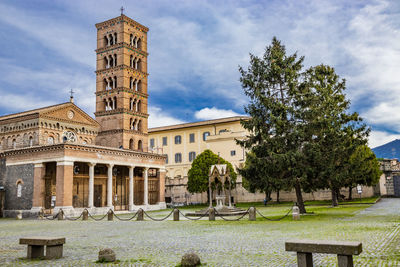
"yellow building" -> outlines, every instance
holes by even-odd
[[[190,194],[187,190],[188,172],[195,157],[207,149],[209,149],[231,163],[235,169],[241,166],[245,160],[245,152],[243,148],[236,144],[235,139],[241,139],[246,136],[246,132],[240,124],[240,121],[249,117],[244,116],[232,117],[212,120],[153,128],[149,129],[149,149],[152,149],[155,153],[167,155],[166,176],[166,190],[165,194],[167,202],[178,203],[198,203],[207,201],[207,193],[199,194]],[[242,186],[242,179],[238,175],[237,182],[237,186],[233,193],[234,200],[239,202],[248,201],[260,201],[264,198],[264,194],[252,194],[247,192]]]

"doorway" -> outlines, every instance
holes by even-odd
[[[97,207],[102,207],[102,186],[101,184],[99,185],[94,185],[94,206]]]

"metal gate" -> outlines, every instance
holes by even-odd
[[[396,197],[400,197],[400,176],[393,176],[393,182],[394,190],[394,194]]]

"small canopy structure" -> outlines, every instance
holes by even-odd
[[[215,164],[210,167],[209,178],[209,189],[210,207],[212,207],[212,194],[213,192],[212,187],[212,183],[216,183],[215,184],[219,183],[222,185],[223,195],[224,196],[219,196],[225,198],[226,194],[226,190],[225,185],[228,181],[229,187],[229,207],[231,207],[231,181],[230,172],[227,164]]]

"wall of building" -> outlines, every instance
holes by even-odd
[[[7,175],[5,185],[5,192],[6,190],[5,199],[5,210],[27,210],[32,208],[33,190],[33,186],[34,164],[24,164],[20,165],[7,166]],[[17,186],[19,182],[22,185],[21,196],[17,196]]]

